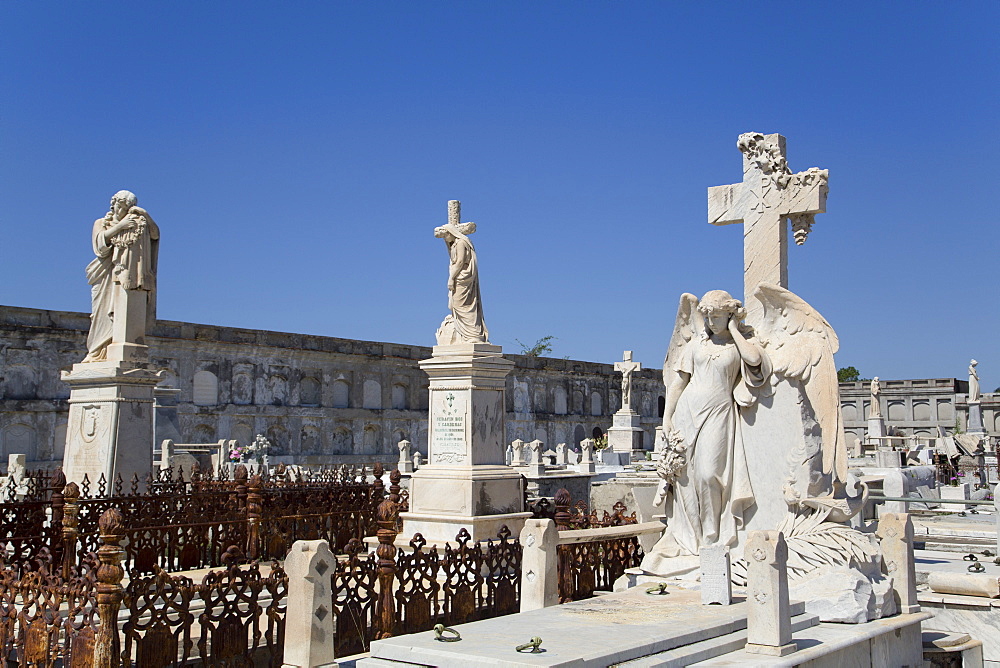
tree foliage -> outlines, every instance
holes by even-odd
[[[837,373],[839,382],[851,382],[860,380],[860,373],[854,366],[850,366],[838,369]]]
[[[552,347],[551,342],[557,339],[556,337],[550,335],[539,338],[534,344],[530,346],[522,342],[518,339],[514,339],[521,347],[520,354],[525,356],[534,357],[539,357],[552,352]]]

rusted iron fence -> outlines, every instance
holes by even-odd
[[[564,543],[561,539],[558,548],[558,564],[560,603],[592,597],[595,591],[612,591],[614,582],[629,568],[638,567],[641,563],[644,553],[636,535],[605,536],[599,531],[592,531],[592,536],[578,542]],[[587,514],[585,506],[573,503],[570,493],[561,488],[555,495],[553,517],[558,531],[563,532],[628,526],[637,524],[635,513],[625,516],[625,505],[621,501],[615,504],[613,513],[604,512],[604,516],[599,523],[596,519],[596,513]]]
[[[402,500],[399,487],[400,473],[392,471],[388,496],[378,507],[378,549],[364,557],[360,541],[352,540],[347,547],[348,558],[338,563],[331,575],[332,603],[335,615],[335,650],[338,657],[367,651],[371,640],[430,630],[437,624],[453,625],[518,612],[520,607],[521,546],[506,527],[502,527],[496,538],[475,543],[463,528],[456,537],[455,543],[428,549],[425,539],[416,533],[406,549],[397,549],[394,544],[398,534],[397,522]]]
[[[61,471],[27,477],[20,483],[10,482],[0,505],[0,544],[6,548],[7,564],[30,564],[45,550],[50,554],[64,574],[80,566],[83,555],[98,549],[98,520],[109,508],[118,508],[128,520],[123,532],[124,567],[129,575],[150,574],[157,568],[172,571],[219,567],[229,546],[236,546],[251,559],[283,559],[294,540],[326,539],[335,551],[343,552],[349,540],[374,535],[375,510],[384,496],[381,464],[372,469],[349,467],[328,470],[294,481],[284,477],[266,479],[259,475],[250,476],[245,466],[238,466],[232,479],[224,474],[213,476],[196,470],[186,477],[182,471],[163,470],[157,479],[147,479],[142,486],[134,478],[127,492],[120,478],[110,488],[102,478],[93,488],[86,478],[81,485],[67,484]]]

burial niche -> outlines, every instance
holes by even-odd
[[[315,377],[307,376],[300,381],[300,404],[304,406],[316,406],[320,405],[321,389],[320,383]]]
[[[404,410],[408,409],[407,390],[407,386],[401,383],[397,383],[392,386],[391,395],[392,408],[398,410]]]
[[[349,408],[349,397],[350,385],[345,381],[340,379],[333,382],[333,391],[332,393],[333,407],[338,408]]]
[[[193,381],[193,403],[198,406],[215,406],[218,402],[218,380],[215,374],[207,370],[200,370],[194,374]]]
[[[379,381],[372,379],[368,379],[364,381],[363,390],[363,408],[368,409],[382,409],[381,392],[381,387]]]

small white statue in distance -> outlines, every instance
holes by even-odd
[[[682,296],[664,367],[666,398],[658,472],[663,479],[658,501],[666,500],[666,532],[644,559],[642,569],[661,576],[682,575],[697,570],[699,548],[718,544],[736,549],[749,530],[781,530],[788,541],[790,575],[793,579],[822,566],[872,567],[879,554],[870,537],[842,524],[862,507],[865,496],[848,486],[846,441],[840,416],[838,380],[833,355],[840,345],[835,333],[823,317],[798,296],[776,285],[761,283],[754,294],[762,314],[756,331],[743,324],[744,306],[724,291],[710,291],[700,301],[689,293]]]
[[[970,360],[969,373],[969,380],[968,403],[980,402],[980,385],[978,373],[976,367],[978,363],[975,359]]]
[[[624,351],[622,362],[615,363],[614,368],[622,374],[621,384],[622,396],[622,408],[626,410],[631,410],[631,404],[632,376],[635,371],[641,368],[641,364],[632,361],[632,351]]]
[[[870,389],[870,401],[869,418],[881,418],[880,398],[881,390],[879,379],[876,375],[871,382]]]
[[[131,191],[121,190],[112,197],[110,210],[103,218],[96,220],[93,227],[92,242],[96,257],[85,269],[92,293],[92,306],[91,325],[87,342],[88,353],[83,362],[98,362],[106,359],[108,346],[112,341],[114,312],[119,291],[137,290],[146,292],[146,331],[150,330],[155,321],[156,270],[159,238],[158,227],[146,211],[136,205],[138,199]]]
[[[476,224],[471,222],[460,223],[460,202],[452,199],[449,203],[449,222],[434,229],[434,236],[444,240],[448,249],[450,259],[448,285],[450,315],[445,318],[437,332],[437,345],[447,345],[466,343],[488,343],[488,331],[485,325],[480,292],[477,258],[474,246],[468,236],[476,231]]]

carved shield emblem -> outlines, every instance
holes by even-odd
[[[96,437],[100,428],[101,412],[101,405],[87,405],[82,408],[82,415],[81,434],[84,441],[89,443],[93,441]]]

